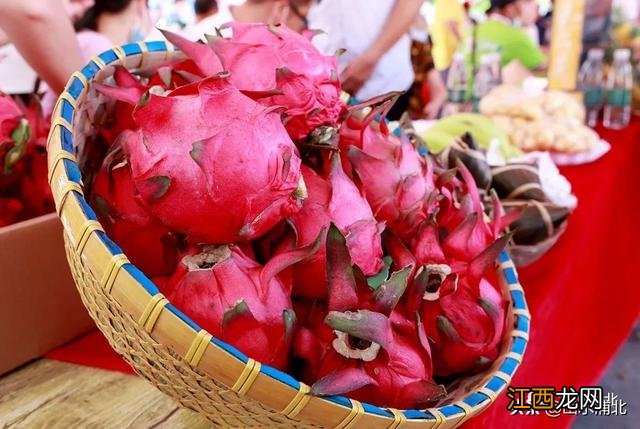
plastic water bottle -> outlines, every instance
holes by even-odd
[[[603,49],[590,49],[588,53],[587,59],[581,67],[579,75],[579,79],[585,107],[587,124],[591,127],[595,126],[598,120],[599,114],[604,102],[603,77],[603,66],[602,62],[604,53]]]
[[[606,103],[603,122],[605,127],[613,129],[620,129],[625,127],[629,124],[631,115],[631,92],[633,83],[632,68],[630,61],[630,51],[626,49],[616,49],[614,52],[614,63],[607,80],[606,91]]]
[[[448,72],[447,81],[447,91],[448,99],[443,113],[446,116],[464,111],[466,107],[466,96],[468,85],[467,75],[463,53],[456,53],[454,55],[452,63]]]
[[[472,108],[474,112],[478,112],[480,100],[492,90],[496,84],[496,80],[493,61],[495,59],[490,55],[486,55],[481,58],[479,69],[474,79],[472,101]]]
[[[494,87],[498,86],[502,84],[501,67],[501,57],[502,57],[500,52],[495,52],[487,54],[489,60],[492,72],[494,79],[493,85]]]

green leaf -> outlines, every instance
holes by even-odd
[[[285,309],[283,312],[283,318],[285,329],[285,339],[290,339],[293,334],[296,323],[297,318],[295,313],[293,309]]]
[[[201,167],[202,167],[201,161],[202,159],[202,155],[204,148],[204,142],[205,141],[201,140],[193,143],[191,152],[190,153],[191,158]]]
[[[391,267],[392,259],[390,256],[385,256],[383,259],[384,266],[378,274],[371,276],[367,278],[367,282],[370,288],[374,290],[378,289],[379,287],[389,279],[390,267]]]
[[[171,183],[171,178],[167,176],[154,176],[145,180],[149,186],[155,188],[151,196],[152,200],[157,200],[163,197],[168,191],[170,187]]]
[[[244,300],[239,300],[235,305],[226,311],[223,316],[223,328],[233,321],[235,319],[239,317],[249,316],[254,317],[250,310],[247,304]]]
[[[393,310],[406,290],[408,281],[408,276],[413,268],[412,266],[408,266],[399,271],[392,273],[388,281],[384,282],[374,293],[374,298],[378,304],[386,311],[390,311]]]

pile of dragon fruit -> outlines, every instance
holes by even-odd
[[[0,93],[0,227],[9,225],[17,222],[49,213],[54,211],[54,205],[47,178],[46,140],[49,131],[50,123],[44,116],[38,99],[33,96],[28,102]]]
[[[97,128],[110,147],[93,181],[90,200],[108,234],[177,307],[208,332],[260,362],[285,371],[310,384],[314,395],[343,395],[378,405],[405,409],[431,406],[447,395],[446,385],[486,368],[497,357],[505,329],[506,300],[490,280],[497,256],[510,238],[500,232],[509,222],[495,197],[491,217],[486,214],[471,174],[461,163],[456,169],[444,169],[428,156],[422,156],[412,139],[388,133],[383,114],[395,100],[391,95],[348,107],[341,99],[335,57],[321,55],[306,37],[283,27],[258,24],[233,24],[231,37],[213,36],[204,43],[193,43],[167,32],[165,36],[188,56],[187,60],[162,64],[140,76],[118,67],[111,81],[94,85],[98,99],[113,106],[114,114]]]

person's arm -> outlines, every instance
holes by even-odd
[[[72,73],[82,67],[83,63],[72,25],[61,0],[0,0],[0,26],[24,58],[46,83],[57,93],[61,92]]]
[[[442,107],[447,99],[447,90],[441,74],[435,69],[431,69],[427,74],[427,85],[429,86],[430,100],[425,106],[423,110],[426,119],[436,119]]]
[[[354,95],[370,77],[376,65],[382,56],[404,35],[410,30],[411,26],[423,3],[423,0],[395,0],[395,3],[384,25],[375,41],[368,47],[366,51],[356,58],[346,67],[341,76],[342,88],[347,92]]]

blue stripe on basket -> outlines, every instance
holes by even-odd
[[[517,275],[513,267],[509,267],[505,269],[504,270],[504,275],[506,279],[509,284],[517,284],[518,280]]]
[[[114,242],[102,231],[96,231],[96,233],[98,237],[105,245],[108,249],[112,255],[116,255],[121,254],[123,253],[120,247]]]
[[[62,116],[70,125],[73,121],[74,109],[73,107],[67,100],[63,99],[62,104]]]
[[[393,417],[393,414],[389,411],[385,409],[366,403],[362,403],[363,408],[365,412],[372,414],[379,415],[385,417]]]
[[[83,196],[74,192],[74,193],[79,204],[83,212],[88,219],[93,220],[97,220],[97,217],[94,211],[87,202]]]
[[[525,332],[529,332],[529,319],[523,316],[519,315],[517,317],[517,329],[522,331]]]
[[[224,350],[231,354],[238,359],[244,363],[248,362],[248,357],[240,351],[234,347],[229,344],[222,341],[214,337],[212,340],[213,343]]]
[[[149,41],[145,43],[149,52],[160,52],[168,50],[164,41]]]
[[[498,258],[499,262],[502,263],[508,262],[510,259],[509,253],[503,250],[500,254]]]
[[[101,60],[106,64],[108,64],[117,60],[118,60],[118,57],[113,50],[108,50],[98,55]]]
[[[122,267],[150,294],[151,296],[155,295],[160,292],[154,283],[140,270],[136,266],[132,264],[126,264]]]
[[[523,354],[526,348],[527,342],[524,338],[519,337],[515,337],[517,338],[514,338],[511,350],[512,351],[519,354]]]
[[[286,384],[296,390],[300,388],[300,383],[296,379],[285,373],[279,370],[274,368],[267,365],[262,365],[261,372],[270,377]]]
[[[82,180],[81,173],[76,163],[68,159],[63,159],[63,163],[66,174],[69,180],[78,184],[82,185]]]
[[[364,402],[361,404],[365,412],[372,414],[381,416],[386,417],[391,417],[394,415],[387,410],[381,408]],[[335,395],[336,396],[331,396],[325,397],[325,399],[337,404],[351,409],[352,405],[350,401],[347,397]]]
[[[434,417],[431,415],[419,410],[404,410],[403,412],[407,419],[428,419]]]
[[[449,417],[460,413],[464,413],[464,410],[460,407],[456,405],[450,404],[452,405],[448,405],[441,407],[437,408],[444,416]]]
[[[475,392],[471,394],[464,398],[463,402],[473,407],[474,407],[488,399],[490,399],[488,396],[482,393],[478,392]]]
[[[100,68],[97,64],[92,61],[90,61],[82,70],[81,68],[81,73],[89,80],[91,80],[94,76],[100,69]]]
[[[190,327],[194,330],[198,332],[202,329],[187,316],[185,314],[172,304],[168,303],[165,308],[170,311],[184,322]]]
[[[524,296],[521,290],[514,290],[516,291],[511,291],[511,297],[513,301],[514,307],[517,309],[526,309],[526,306]]]
[[[518,362],[514,359],[510,358],[506,358],[501,367],[500,368],[501,371],[509,375],[513,375],[514,372],[518,365]]]
[[[487,388],[495,392],[498,392],[506,383],[504,380],[498,377],[494,376],[490,380],[486,385]]]
[[[73,140],[72,134],[70,130],[68,130],[64,127],[59,127],[61,134],[61,146],[62,150],[72,153],[74,153]]]
[[[84,84],[83,83],[79,78],[74,76],[72,79],[67,91],[76,101],[79,97],[84,88]]]
[[[134,43],[130,43],[130,44],[123,45],[122,48],[126,56],[130,56],[142,53],[142,51],[139,45]]]

